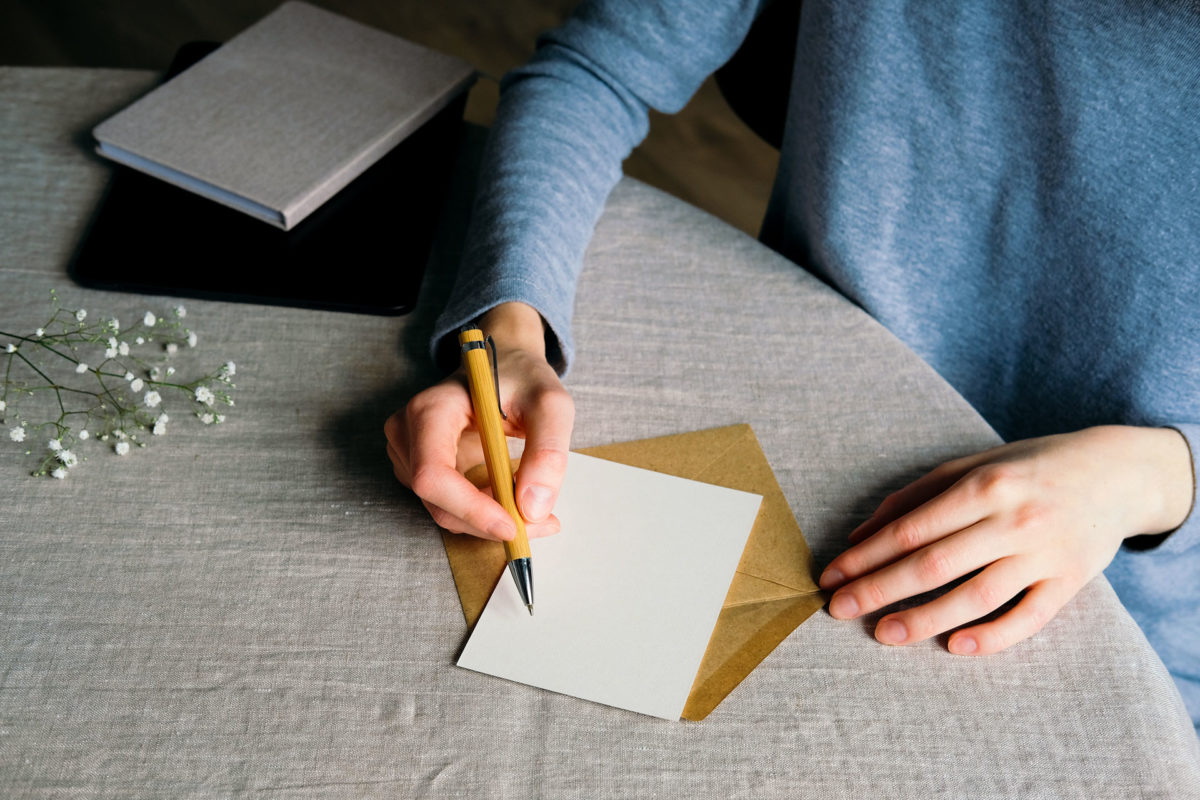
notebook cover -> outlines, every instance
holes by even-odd
[[[93,129],[101,154],[287,230],[296,225],[466,90],[474,79],[474,70],[466,63],[297,0],[287,2],[204,59]]]

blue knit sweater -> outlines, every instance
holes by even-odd
[[[779,172],[762,234],[763,241],[826,280],[878,319],[942,374],[1008,440],[1108,423],[1174,426],[1200,457],[1200,9],[1182,0],[1098,4],[1082,0],[878,0],[871,2],[805,0]],[[625,157],[647,132],[647,109],[675,112],[736,49],[758,10],[752,0],[605,0],[585,3],[563,27],[542,37],[534,60],[506,77],[458,286],[438,325],[438,339],[497,303],[518,299],[539,309],[556,338],[560,370],[573,358],[570,324],[575,281],[589,237]],[[1176,679],[1194,721],[1200,724],[1200,511],[1150,552],[1121,551],[1105,573]]]

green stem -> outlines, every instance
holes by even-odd
[[[40,386],[28,388],[22,390],[31,393],[43,390],[50,390],[70,392],[85,395],[99,399],[98,393],[57,384],[51,384],[44,386]]]
[[[7,405],[9,385],[10,385],[10,377],[13,360],[10,356],[7,363],[5,372],[4,389],[3,395],[0,399],[4,400],[5,404]]]
[[[96,372],[96,376],[102,390],[103,395],[108,397],[110,401],[117,410],[119,414],[123,415],[126,410],[124,407],[104,382],[100,374]]]
[[[60,387],[44,373],[31,361],[18,350],[15,355],[27,364],[32,370],[46,381],[55,392],[57,402],[62,413],[66,411],[62,398]]]

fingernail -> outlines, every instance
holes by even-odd
[[[521,499],[521,508],[527,521],[540,521],[549,516],[554,498],[554,492],[547,487],[535,484],[524,488]]]
[[[859,610],[859,606],[853,595],[847,594],[839,594],[834,596],[830,604],[830,614],[836,618],[843,619],[851,618],[857,615]]]
[[[511,519],[499,520],[492,523],[488,528],[488,533],[498,539],[505,540],[511,540],[515,537],[516,531],[515,526]]]
[[[898,620],[894,619],[888,619],[881,622],[878,627],[876,633],[876,638],[881,642],[887,644],[901,644],[907,637],[907,630],[904,624]]]
[[[844,582],[845,578],[842,572],[835,568],[827,568],[820,577],[819,582],[820,587],[824,589],[834,588]]]
[[[951,639],[949,643],[949,649],[951,653],[961,655],[969,655],[975,653],[978,649],[978,644],[975,638],[968,635],[962,635]]]

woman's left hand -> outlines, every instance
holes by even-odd
[[[849,536],[853,546],[832,561],[819,579],[823,589],[836,589],[829,606],[833,617],[849,620],[939,587],[978,570],[976,574],[944,594],[921,605],[884,616],[876,625],[875,638],[886,644],[911,644],[964,625],[950,637],[948,647],[953,654],[980,655],[997,652],[1037,632],[1089,581],[1108,565],[1125,537],[1173,530],[1186,519],[1194,499],[1190,452],[1182,435],[1172,429],[1108,426],[1017,442],[947,463],[885,499],[875,513]],[[1024,596],[1010,609],[988,622],[971,624],[1024,592]]]

